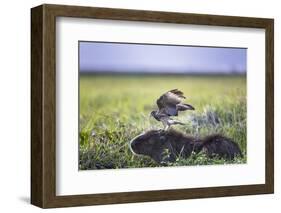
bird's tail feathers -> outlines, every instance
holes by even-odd
[[[192,106],[188,104],[178,104],[177,106],[177,110],[182,111],[189,110],[193,110],[196,109]]]
[[[174,120],[170,123],[173,125],[179,124],[180,125],[184,125],[186,124],[179,121]]]

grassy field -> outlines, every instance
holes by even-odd
[[[176,162],[169,164],[169,166],[219,164],[234,163],[246,163],[246,76],[128,76],[124,75],[114,76],[100,76],[80,75],[80,137],[79,168],[83,170],[88,169],[135,168],[144,167],[151,167],[160,166],[148,157],[142,156],[134,156],[131,152],[128,146],[128,142],[137,135],[149,129],[162,128],[162,124],[149,117],[150,112],[157,107],[155,102],[160,95],[169,90],[177,88],[183,91],[187,97],[186,102],[194,106],[196,111],[182,112],[177,119],[185,123],[185,126],[172,127],[185,133],[200,137],[215,133],[220,133],[232,139],[239,144],[241,149],[244,154],[244,158],[237,158],[230,162],[220,159],[209,159],[203,154],[192,155],[189,159],[178,158]]]

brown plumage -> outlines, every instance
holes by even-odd
[[[157,102],[158,110],[156,111],[152,111],[151,114],[157,121],[161,121],[163,124],[166,131],[171,125],[179,124],[184,125],[181,122],[173,120],[170,116],[178,116],[178,112],[181,111],[190,110],[194,110],[194,107],[188,104],[182,102],[182,100],[186,98],[183,93],[183,92],[177,89],[173,89],[165,93],[157,99],[156,104]]]

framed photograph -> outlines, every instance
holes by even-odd
[[[71,6],[46,4],[31,9],[31,203],[42,208],[138,202],[274,193],[274,19],[194,14]]]

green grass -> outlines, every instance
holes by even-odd
[[[183,91],[187,97],[186,102],[194,106],[196,111],[182,112],[177,119],[187,124],[184,126],[173,127],[187,134],[198,136],[205,136],[214,133],[220,133],[232,139],[239,144],[241,149],[244,154],[244,158],[237,158],[232,161],[227,161],[215,158],[209,159],[202,154],[194,155],[187,159],[178,158],[176,162],[168,164],[168,166],[195,165],[223,164],[230,163],[246,163],[246,76],[128,76],[124,75],[112,76],[99,76],[81,75],[80,80],[80,136],[79,169],[90,169],[123,168],[155,167],[160,166],[148,157],[142,156],[134,156],[129,149],[128,142],[137,135],[150,129],[157,129],[162,128],[162,124],[149,117],[150,112],[157,107],[155,101],[160,95],[169,90],[177,88]],[[220,122],[215,122],[216,117]]]

